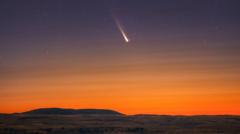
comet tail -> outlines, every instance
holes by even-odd
[[[120,22],[115,18],[114,20],[115,20],[117,26],[123,37],[126,43],[127,42],[128,43],[130,41],[128,37],[127,36],[127,35],[122,26]]]

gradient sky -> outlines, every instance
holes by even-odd
[[[240,0],[33,0],[0,0],[0,113],[20,112],[41,107],[86,108],[99,108],[114,109],[127,114],[136,114],[140,113],[155,114],[240,114]],[[118,19],[131,41],[126,43],[121,34],[114,18]]]

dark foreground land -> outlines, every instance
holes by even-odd
[[[172,116],[150,115],[136,115],[132,116],[118,115],[108,115],[86,114],[77,114],[71,115],[57,114],[59,115],[49,114],[38,115],[32,114],[14,114],[10,115],[0,115],[0,134],[157,134],[161,133],[165,134],[173,134],[177,133],[184,134],[206,134],[204,133],[213,134],[240,134],[240,116]]]

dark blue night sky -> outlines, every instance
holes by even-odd
[[[0,0],[0,86],[0,93],[11,98],[6,100],[16,100],[16,90],[26,94],[31,90],[36,92],[41,90],[33,88],[44,85],[48,90],[60,86],[75,89],[71,87],[69,83],[62,85],[61,80],[57,80],[59,85],[51,81],[56,77],[59,78],[66,78],[78,80],[75,84],[76,87],[81,87],[81,83],[90,83],[97,86],[100,83],[110,83],[113,81],[120,85],[113,85],[107,88],[114,97],[115,93],[114,88],[125,85],[124,90],[131,88],[131,84],[136,83],[143,83],[142,87],[147,87],[151,85],[156,85],[154,90],[162,91],[166,91],[172,89],[175,91],[182,90],[181,83],[192,93],[198,92],[202,91],[194,88],[198,83],[206,95],[225,95],[224,93],[229,90],[231,94],[239,95],[240,91],[235,87],[240,87],[238,83],[240,70],[240,0]],[[94,87],[95,97],[99,95],[101,90]],[[42,82],[42,78],[50,81],[48,84]],[[123,34],[125,34],[130,41],[126,42]],[[28,84],[33,79],[37,84]],[[161,84],[165,82],[169,83],[162,88]],[[143,89],[139,89],[139,94],[146,91]],[[79,91],[80,94],[86,90],[80,88]],[[18,82],[28,85],[25,90],[24,84],[17,84]],[[25,109],[30,108],[23,104]],[[223,85],[219,85],[215,83],[223,83]],[[93,106],[99,106],[94,103]],[[16,108],[15,111],[21,110]],[[112,79],[104,79],[108,77]]]

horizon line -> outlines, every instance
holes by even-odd
[[[36,110],[43,109],[55,109],[72,110],[111,110],[117,112],[126,116],[132,116],[139,115],[156,116],[240,116],[240,114],[231,114],[227,113],[219,114],[202,114],[204,113],[198,114],[174,114],[168,113],[170,114],[162,113],[158,113],[160,114],[154,113],[142,113],[130,114],[126,114],[120,111],[109,108],[110,109],[106,108],[71,108],[55,107],[42,107],[38,108],[35,108],[23,111],[17,112],[5,112],[7,113],[3,112],[4,113],[0,112],[0,114],[12,115],[10,114],[22,114],[22,113]]]

